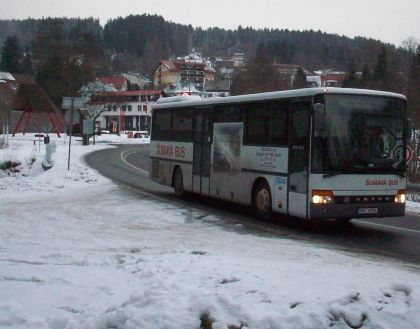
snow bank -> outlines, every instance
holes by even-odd
[[[70,157],[70,168],[68,171],[69,138],[65,135],[60,138],[54,134],[50,134],[50,141],[57,146],[56,152],[52,154],[53,167],[46,172],[42,167],[42,162],[45,158],[46,153],[45,146],[42,139],[35,137],[34,134],[20,134],[13,138],[9,138],[9,147],[4,149],[0,149],[0,164],[6,161],[11,161],[20,163],[15,172],[0,170],[0,191],[5,191],[5,198],[10,199],[16,198],[16,193],[10,193],[11,191],[20,193],[18,194],[50,193],[60,189],[64,189],[68,192],[72,188],[79,188],[84,185],[89,184],[94,184],[100,181],[108,181],[86,165],[81,158],[86,154],[93,151],[111,147],[113,143],[136,144],[142,144],[149,143],[149,139],[128,139],[126,135],[119,136],[113,134],[97,136],[95,145],[91,141],[90,145],[82,146],[82,142],[80,137],[73,137],[72,141]]]
[[[0,179],[1,192],[0,211],[0,328],[100,329],[104,328],[193,329],[210,327],[214,329],[241,328],[263,329],[332,328],[395,328],[416,329],[420,327],[420,276],[418,270],[405,264],[362,258],[356,255],[319,247],[309,243],[242,231],[240,226],[218,225],[220,219],[214,215],[166,201],[161,201],[141,192],[120,188],[85,166],[81,158],[87,152],[110,146],[101,143],[89,146],[74,145],[71,171],[67,173],[67,143],[57,140],[58,150],[53,156],[55,167],[45,172],[37,166],[38,158],[31,167],[24,160],[32,151],[32,145],[23,140],[13,142],[15,158],[23,163],[21,172]]]

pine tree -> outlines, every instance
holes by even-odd
[[[371,84],[371,73],[369,67],[367,63],[365,63],[365,64],[363,67],[362,74],[360,82],[360,88],[366,89],[370,88]]]
[[[418,130],[420,127],[420,44],[417,48],[416,54],[413,59],[409,74],[408,87],[407,95],[408,101],[408,109],[414,125]]]
[[[35,59],[38,63],[35,77],[37,81],[45,90],[53,102],[57,105],[61,104],[61,100],[62,96],[71,94],[69,88],[69,76],[66,72],[66,57],[69,56],[69,49],[65,42],[64,23],[62,19],[44,19],[39,25],[33,49]]]
[[[343,87],[348,88],[355,88],[359,87],[360,84],[358,79],[356,75],[356,71],[355,67],[354,60],[351,60],[347,71],[345,77],[343,81]]]
[[[390,74],[390,70],[389,66],[387,53],[386,49],[383,45],[379,54],[378,53],[377,63],[376,63],[373,75],[374,84],[374,88],[382,90],[386,90],[389,83]]]
[[[20,67],[22,56],[20,45],[18,40],[16,36],[11,36],[13,37],[8,37],[5,41],[1,51],[0,64],[0,70],[9,72],[14,73],[20,73]]]
[[[32,56],[30,51],[28,47],[27,47],[24,53],[21,65],[21,72],[27,74],[32,75],[34,72],[33,67]]]
[[[306,88],[307,86],[306,74],[304,72],[302,68],[300,68],[298,69],[293,81],[293,88],[296,89],[302,88]]]

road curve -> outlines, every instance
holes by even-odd
[[[119,145],[114,148],[94,152],[87,155],[85,159],[88,165],[96,169],[103,175],[115,181],[170,203],[182,204],[186,207],[196,209],[217,215],[222,220],[220,225],[224,225],[230,229],[236,229],[241,233],[247,233],[300,240],[356,254],[360,257],[369,258],[383,258],[405,262],[407,266],[420,270],[420,217],[409,214],[402,218],[392,218],[361,220],[355,220],[348,225],[344,226],[329,222],[318,226],[310,225],[305,221],[277,216],[271,222],[263,222],[259,221],[249,214],[249,208],[208,198],[193,197],[188,201],[175,199],[171,188],[154,183],[148,178],[149,166],[149,159],[148,146],[140,145]]]

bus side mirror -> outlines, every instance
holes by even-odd
[[[325,105],[320,103],[317,103],[313,105],[314,111],[314,136],[316,137],[320,137],[324,136],[325,131],[326,127],[326,120]]]

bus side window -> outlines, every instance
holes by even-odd
[[[154,111],[153,116],[152,139],[155,140],[168,140],[172,137],[170,136],[171,124],[171,115],[170,111],[166,110],[157,110],[159,111]]]
[[[172,114],[172,139],[175,141],[189,142],[192,141],[192,128],[193,118],[191,109],[175,109]]]
[[[268,145],[269,141],[269,130],[270,114],[267,108],[267,104],[261,103],[254,103],[250,104],[247,112],[245,139],[245,144],[250,145]]]
[[[270,145],[277,146],[287,146],[288,142],[288,102],[283,102],[279,103],[273,103],[270,113]]]
[[[215,122],[239,122],[243,121],[242,116],[241,108],[237,105],[236,104],[232,104],[232,105],[225,106],[227,105],[216,106],[215,117],[214,123]]]

